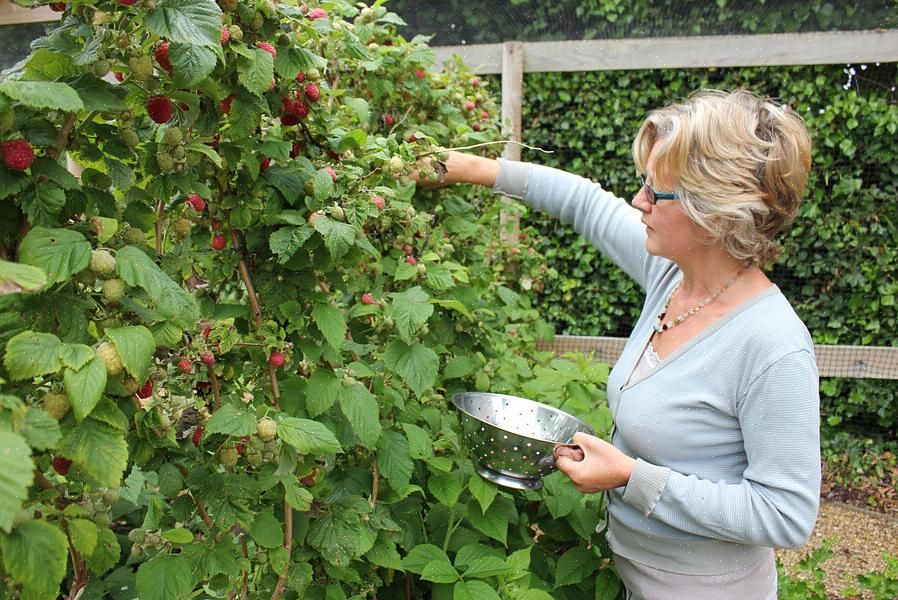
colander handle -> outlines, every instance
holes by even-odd
[[[578,462],[583,460],[585,455],[581,447],[575,444],[558,444],[553,449],[553,459],[557,460],[560,456],[565,456]]]

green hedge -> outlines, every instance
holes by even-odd
[[[805,118],[814,139],[814,159],[807,199],[797,221],[783,240],[783,256],[771,273],[807,325],[818,344],[898,346],[898,312],[894,303],[898,285],[898,147],[898,106],[895,93],[896,64],[857,67],[852,86],[845,90],[848,76],[841,66],[817,67],[668,70],[532,74],[525,77],[523,137],[528,144],[556,151],[552,154],[525,151],[523,159],[554,166],[592,178],[624,198],[631,198],[638,186],[629,146],[646,112],[704,87],[731,89],[742,86],[784,100]],[[534,214],[527,222],[541,231],[536,243],[557,273],[557,279],[546,283],[538,301],[559,333],[590,335],[626,335],[639,312],[642,295],[633,283],[568,227]],[[831,378],[821,384],[827,425],[893,434],[898,428],[898,382]]]

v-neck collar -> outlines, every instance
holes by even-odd
[[[776,284],[772,284],[770,287],[752,296],[712,323],[696,335],[688,340],[670,354],[662,359],[657,366],[636,379],[631,381],[635,367],[651,338],[654,331],[650,322],[647,327],[648,335],[643,337],[643,342],[638,346],[639,350],[627,371],[626,384],[619,389],[622,392],[665,368],[669,364],[701,341],[711,335],[737,316],[764,299],[781,292]]]

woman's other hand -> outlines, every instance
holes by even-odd
[[[612,445],[597,437],[582,433],[576,433],[572,440],[580,449],[563,446],[557,446],[554,451],[556,467],[570,478],[577,490],[584,493],[599,492],[627,485],[636,461],[624,454]]]

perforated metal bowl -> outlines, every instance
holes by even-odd
[[[541,403],[510,395],[478,392],[467,392],[454,395],[451,401],[459,411],[464,445],[475,462],[478,473],[486,479],[509,488],[534,490],[543,487],[540,478],[556,470],[552,450],[559,445],[576,447],[572,440],[575,433],[582,432],[595,435],[594,430],[581,420],[563,411]]]

